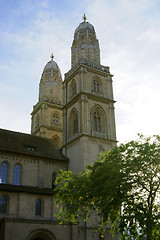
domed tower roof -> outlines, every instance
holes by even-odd
[[[88,22],[84,22],[86,21],[83,22],[82,21],[76,29],[74,33],[74,35],[78,32],[82,30],[87,30],[87,29],[91,31],[93,31],[94,35],[95,34],[95,30],[93,26],[93,25]]]
[[[72,46],[72,67],[82,59],[86,59],[87,61],[96,63],[100,64],[100,56],[99,43],[96,37],[96,33],[94,27],[91,23],[85,21],[87,19],[84,13],[83,19],[84,21],[79,24],[74,33],[74,38]]]
[[[59,66],[58,65],[53,59],[54,57],[52,53],[51,58],[51,60],[45,65],[40,82],[39,89],[39,100],[42,101],[52,102],[54,103],[61,104],[62,102],[62,78]]]
[[[47,71],[52,69],[54,71],[60,73],[60,70],[58,64],[54,61],[53,60],[54,56],[52,52],[51,56],[51,60],[45,65],[43,72]]]

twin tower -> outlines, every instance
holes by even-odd
[[[52,53],[51,59],[44,68],[39,85],[39,102],[33,107],[32,118],[31,134],[53,139],[59,148],[61,148],[64,155],[69,158],[69,170],[77,173],[78,172],[86,168],[86,165],[91,164],[97,159],[98,154],[103,152],[111,148],[116,145],[116,134],[115,125],[114,104],[115,102],[113,98],[112,79],[113,75],[110,72],[109,67],[100,65],[100,51],[99,44],[94,27],[87,21],[84,14],[83,20],[76,29],[74,33],[74,38],[71,49],[71,68],[65,75],[64,81],[63,82],[60,70],[57,64]]]

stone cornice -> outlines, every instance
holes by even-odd
[[[48,126],[42,125],[39,126],[39,130],[40,132],[40,128],[46,129],[52,131],[62,132],[62,128],[61,124],[56,124],[58,125],[54,124],[56,125],[53,124],[52,126]]]
[[[0,218],[0,223],[5,222],[9,222],[22,223],[31,224],[35,224],[39,223],[37,224],[50,225],[48,224],[53,225],[58,225],[58,222],[55,220],[44,219],[46,218],[39,219],[42,217],[35,219],[31,218],[33,219],[16,218],[4,217],[1,220]],[[61,224],[64,225],[76,225],[74,224],[69,223],[67,224]]]
[[[33,106],[33,110],[31,114],[32,115],[36,113],[42,106],[44,104],[45,105],[46,103],[47,107],[51,107],[58,110],[62,110],[62,105],[50,102],[44,101],[40,101],[42,102],[39,102],[35,105]]]
[[[35,193],[34,194],[52,195],[54,194],[54,189],[48,188],[41,188],[29,186],[18,185],[20,186],[9,184],[0,184],[0,190],[2,191],[17,192],[31,193],[31,194]]]
[[[88,99],[94,100],[100,102],[110,104],[108,103],[113,103],[113,104],[117,101],[115,101],[111,99],[105,98],[107,97],[100,96],[93,94],[85,92],[81,92],[79,93],[72,98],[68,103],[63,106],[63,110],[64,108],[68,108],[78,101],[82,95],[87,96]]]
[[[85,60],[78,63],[68,71],[65,75],[64,83],[66,83],[72,78],[76,75],[80,68],[82,67],[87,68],[85,69],[89,72],[94,72],[96,74],[104,76],[109,76],[107,75],[113,76],[109,71],[109,67],[103,66],[95,63],[89,62],[88,62],[84,59],[82,60]]]
[[[12,158],[14,153],[15,155],[15,157],[19,158],[19,162],[22,158],[24,162],[25,161],[37,161],[42,160],[46,162],[50,163],[54,165],[59,164],[60,166],[61,167],[65,165],[68,165],[69,160],[66,156],[65,159],[52,158],[50,157],[44,156],[46,157],[42,156],[36,156],[23,153],[18,153],[16,150],[15,152],[8,150],[2,150],[2,148],[0,151],[0,155],[12,154],[11,155]],[[32,160],[31,158],[32,156]]]
[[[99,137],[93,136],[87,134],[81,133],[83,134],[80,134],[74,138],[72,138],[72,140],[67,143],[66,144],[62,146],[62,148],[66,147],[77,141],[79,141],[81,137],[85,137],[89,138],[90,141],[95,142],[99,142],[105,144],[110,144],[119,142],[115,139],[113,139],[107,138],[107,139]]]

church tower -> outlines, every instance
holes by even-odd
[[[53,139],[58,146],[60,148],[62,144],[62,96],[63,98],[62,89],[62,78],[60,70],[57,64],[53,59],[54,57],[52,53],[51,58],[52,59],[48,62],[44,68],[41,78],[39,86],[39,100],[37,104],[33,107],[32,118],[31,134]]]
[[[86,165],[91,164],[97,159],[98,154],[107,150],[116,145],[116,131],[115,127],[114,104],[112,84],[112,78],[113,76],[110,72],[109,67],[100,65],[100,53],[99,44],[94,27],[90,23],[86,21],[86,16],[84,15],[83,20],[75,30],[73,43],[71,49],[71,68],[65,75],[65,79],[63,83],[63,153],[70,159],[69,166],[69,171],[78,172],[86,168]]]

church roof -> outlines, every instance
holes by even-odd
[[[29,155],[37,157],[50,158],[48,159],[55,160],[68,161],[68,160],[61,152],[58,148],[54,141],[50,139],[32,135],[18,132],[11,131],[3,129],[0,129],[0,151],[12,152],[13,153]]]
[[[52,52],[51,56],[51,60],[46,64],[44,68],[43,73],[49,70],[49,71],[52,70],[57,73],[60,73],[61,75],[60,69],[57,63],[53,60],[54,56]]]
[[[54,62],[52,58],[51,61],[50,61],[45,65],[44,70],[44,71],[49,69],[53,69],[57,71],[61,71],[60,70],[57,63],[55,61]]]
[[[95,34],[95,30],[93,26],[93,25],[88,22],[81,22],[77,28],[76,29],[74,33],[75,34],[81,30],[89,29],[90,30],[94,32]]]

